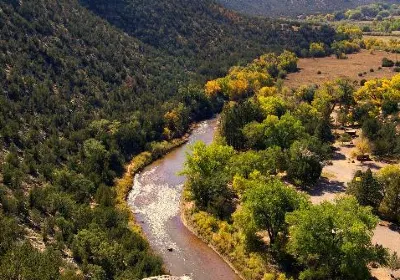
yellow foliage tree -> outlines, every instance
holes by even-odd
[[[245,79],[233,79],[235,80],[230,80],[228,83],[228,90],[229,88],[228,95],[230,99],[231,100],[238,100],[244,97],[248,96],[249,92],[249,82]]]
[[[371,145],[368,139],[363,137],[364,138],[360,138],[358,142],[357,140],[356,146],[356,150],[357,149],[356,155],[365,155],[371,152]]]
[[[355,93],[354,97],[357,102],[364,103],[371,103],[378,107],[381,107],[384,101],[400,102],[400,73],[391,79],[376,79],[368,81]]]
[[[217,81],[219,80],[210,80],[212,81],[208,81],[205,86],[205,92],[207,95],[208,96],[213,97],[217,95],[217,94],[221,92],[221,87],[219,82]]]
[[[259,90],[257,95],[260,96],[266,97],[270,96],[274,96],[278,95],[279,91],[278,90],[275,86],[271,87],[263,87]]]

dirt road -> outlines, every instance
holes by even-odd
[[[351,160],[350,156],[353,146],[342,146],[338,144],[334,144],[338,149],[335,153],[332,164],[324,167],[323,172],[323,176],[316,188],[313,189],[310,193],[312,203],[317,204],[326,201],[331,201],[338,195],[342,194],[346,191],[347,183],[351,181],[356,171],[361,170],[366,171],[369,167],[374,173],[386,165],[385,163],[373,161],[363,163]],[[396,252],[400,256],[400,229],[395,227],[387,222],[381,221],[375,230],[372,242],[382,245],[387,248],[392,252]],[[400,271],[392,271],[386,268],[379,268],[377,269],[372,269],[373,276],[380,280],[391,280],[390,274],[400,274]]]

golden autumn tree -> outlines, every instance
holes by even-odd
[[[221,88],[222,89],[218,80],[210,80],[212,81],[208,81],[205,86],[205,94],[206,92],[207,96],[212,97],[216,96],[217,94],[221,92]]]

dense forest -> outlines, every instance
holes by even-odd
[[[123,173],[125,163],[133,156],[144,150],[163,149],[163,144],[155,145],[155,141],[168,140],[183,135],[191,122],[208,117],[221,108],[221,100],[208,97],[202,88],[191,83],[225,71],[228,66],[248,60],[249,56],[269,50],[281,51],[285,46],[297,52],[314,41],[332,42],[332,28],[303,25],[296,31],[274,22],[245,18],[205,1],[183,3],[166,1],[131,3],[130,9],[120,10],[121,5],[105,6],[111,14],[120,14],[120,18],[103,16],[99,5],[85,3],[104,19],[99,18],[74,0],[51,1],[47,0],[20,1],[9,0],[0,2],[0,94],[0,157],[1,161],[0,190],[0,279],[136,279],[163,272],[161,260],[155,256],[142,236],[128,227],[128,213],[115,208],[114,179]]]
[[[156,0],[143,1],[135,0],[100,1],[88,0],[79,0],[87,7],[116,26],[146,43],[173,55],[186,71],[193,71],[209,78],[224,75],[232,65],[243,64],[260,55],[269,51],[281,51],[283,47],[300,54],[302,48],[308,48],[309,41],[318,41],[330,44],[334,34],[332,29],[325,26],[319,27],[312,27],[305,25],[275,21],[267,19],[250,18],[225,9],[210,0],[195,1],[185,0],[160,1]],[[298,32],[293,31],[299,28]]]

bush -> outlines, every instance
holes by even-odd
[[[375,69],[371,68],[370,71],[372,73],[375,71],[373,70]]]
[[[279,71],[278,76],[279,79],[285,79],[287,75],[287,72],[283,70],[281,71]]]
[[[341,52],[340,53],[336,53],[336,58],[339,59],[347,59],[348,58],[345,53]]]
[[[393,71],[396,72],[400,72],[400,67],[396,66],[397,67],[394,67]]]
[[[394,61],[389,59],[385,57],[385,58],[382,59],[382,67],[393,67],[395,63],[394,62]]]
[[[320,71],[317,72],[318,76],[319,75],[323,73]]]
[[[343,133],[342,135],[341,133],[339,140],[342,144],[346,142],[350,142],[352,139],[351,135],[347,133]]]
[[[386,115],[390,115],[398,112],[399,111],[399,107],[397,102],[390,100],[385,100],[382,104],[382,112]],[[400,68],[399,66],[398,68]]]
[[[311,43],[309,48],[309,52],[310,56],[315,57],[324,57],[326,54],[325,49],[325,45],[322,43]]]

